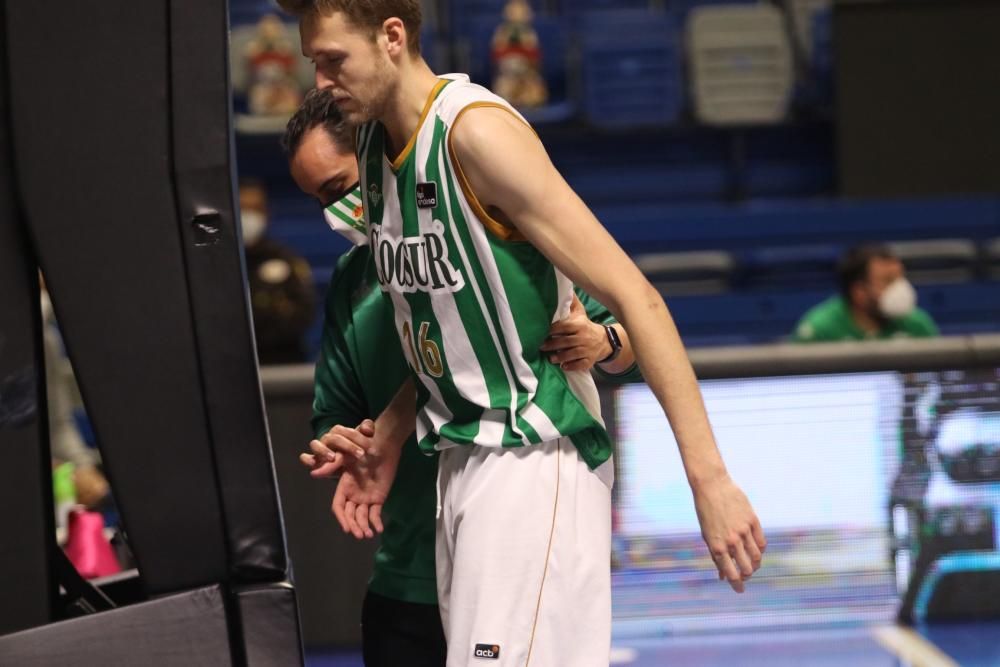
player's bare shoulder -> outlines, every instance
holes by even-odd
[[[476,193],[484,203],[505,203],[501,208],[506,209],[520,200],[534,195],[524,191],[532,189],[533,176],[541,176],[552,166],[540,142],[531,127],[508,109],[495,105],[475,105],[465,110],[451,128],[450,147],[453,155]]]
[[[451,129],[451,146],[460,158],[485,156],[489,157],[495,152],[512,150],[511,143],[528,139],[537,144],[537,139],[531,127],[507,108],[494,104],[472,104],[465,108],[456,118]]]

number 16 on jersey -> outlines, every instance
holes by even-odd
[[[442,377],[444,370],[439,345],[427,337],[430,326],[429,322],[421,322],[418,331],[412,331],[409,321],[405,321],[402,326],[401,335],[404,346],[409,352],[409,359],[415,372],[419,374],[426,374],[436,378]]]

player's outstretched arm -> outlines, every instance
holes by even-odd
[[[704,537],[721,576],[737,591],[759,566],[761,554],[766,544],[758,519],[742,491],[732,482],[715,444],[696,379],[678,333],[662,298],[554,167],[534,132],[505,109],[481,107],[467,110],[452,127],[451,147],[464,175],[485,210],[502,223],[513,225],[570,279],[608,307],[628,333],[643,376],[661,404],[675,434],[693,494]]]

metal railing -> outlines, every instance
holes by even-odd
[[[708,379],[855,372],[896,371],[926,371],[988,366],[1000,367],[1000,334],[989,334],[921,339],[904,339],[879,341],[800,344],[781,344],[750,346],[695,348],[689,350],[689,355],[699,379]],[[312,394],[314,365],[310,364],[261,367],[261,377],[266,395]]]

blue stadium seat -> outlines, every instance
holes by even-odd
[[[590,206],[617,211],[609,217],[614,221],[620,218],[618,211],[627,211],[638,202],[645,202],[661,211],[668,205],[674,205],[687,201],[710,200],[723,196],[728,183],[728,174],[722,163],[704,162],[688,164],[650,163],[623,165],[623,159],[610,157],[605,164],[579,165],[560,169],[564,177],[573,188]]]
[[[576,114],[576,102],[570,92],[571,88],[567,74],[568,33],[561,20],[538,15],[533,23],[542,50],[542,75],[548,87],[550,101],[543,107],[520,110],[530,123],[556,122],[565,120]],[[499,19],[488,17],[478,17],[469,27],[469,38],[461,42],[467,53],[467,71],[473,81],[490,88],[494,73],[491,57],[491,43],[493,34],[499,23]]]
[[[828,124],[812,122],[753,128],[744,132],[746,157],[742,175],[742,188],[748,198],[830,195],[834,192],[835,184],[832,130]]]
[[[743,291],[714,295],[667,297],[667,304],[686,344],[694,346],[701,345],[762,343],[786,340],[803,314],[809,309],[834,293],[834,287],[826,289],[772,290]],[[919,304],[931,314],[944,334],[955,335],[1000,330],[1000,300],[995,299],[996,283],[972,282],[962,284],[919,287]]]
[[[742,264],[741,286],[747,288],[810,289],[836,289],[836,265],[843,247],[832,244],[816,244],[753,248],[745,254]]]
[[[977,332],[995,332],[1000,330],[1000,299],[996,299],[997,283],[986,281],[971,281],[971,282],[943,285],[923,285],[918,287],[919,305],[930,313],[944,334],[961,334]]]
[[[809,160],[749,160],[743,174],[743,189],[747,196],[755,198],[768,197],[815,196],[832,192],[835,179],[834,168],[830,162],[818,158]]]
[[[270,13],[278,14],[288,21],[290,18],[282,12],[275,2],[268,0],[231,0],[229,4],[229,19],[232,26],[250,23],[255,23],[264,15]]]
[[[661,206],[685,201],[714,200],[723,197],[729,180],[725,161],[729,148],[720,133],[696,128],[671,127],[658,130],[647,128],[638,134],[617,132],[599,132],[581,129],[569,131],[559,127],[541,127],[539,132],[557,167],[581,197],[591,206],[605,206],[621,204],[627,207],[642,201]]]
[[[973,241],[966,239],[948,238],[946,239],[927,239],[891,242],[889,246],[905,265],[909,279],[915,284],[939,284],[972,281],[976,272],[978,260],[978,249]]]
[[[570,20],[571,24],[575,25],[587,15],[596,12],[612,12],[616,11],[633,12],[639,11],[644,12],[650,10],[652,3],[648,0],[559,0],[558,13]]]
[[[682,113],[684,96],[681,80],[681,52],[676,22],[667,13],[642,11],[589,12],[581,16],[579,27],[585,115],[591,124],[602,127],[662,126],[674,124]]]
[[[686,251],[688,252],[647,253],[636,255],[633,259],[638,267],[652,284],[664,295],[716,294],[729,291],[736,263],[732,255],[724,251]]]
[[[1000,280],[1000,237],[987,241],[983,246],[984,272],[987,277],[993,280]]]
[[[666,301],[683,339],[687,345],[749,344],[776,342],[787,338],[792,332],[804,312],[830,295],[831,290],[802,290],[790,292],[732,292],[715,295],[667,297]]]
[[[628,252],[670,251],[705,248],[746,249],[772,245],[844,244],[865,240],[895,240],[936,238],[943,228],[958,237],[980,240],[993,237],[1000,223],[1000,197],[977,198],[875,201],[817,199],[750,201],[740,205],[706,204],[677,204],[669,206],[647,200],[592,205],[596,215]]]
[[[832,8],[818,10],[813,16],[811,24],[813,48],[811,62],[812,87],[815,103],[823,107],[831,107],[833,100],[833,63],[834,59],[833,48]]]
[[[689,12],[697,7],[703,6],[722,5],[745,4],[757,4],[760,0],[668,0],[667,3],[668,10],[676,16],[683,23]]]
[[[432,70],[436,73],[444,73],[450,71],[450,61],[449,46],[432,27],[424,26],[421,31],[420,39],[421,49],[421,54]]]
[[[327,266],[333,264],[338,256],[347,250],[350,246],[346,239],[330,229],[319,214],[315,214],[306,224],[271,224],[268,229],[268,237],[293,249],[313,267]]]
[[[452,40],[456,41],[469,38],[471,32],[478,23],[490,20],[497,22],[501,20],[504,6],[507,0],[454,0],[450,3],[451,31]],[[539,7],[533,6],[537,16]]]

